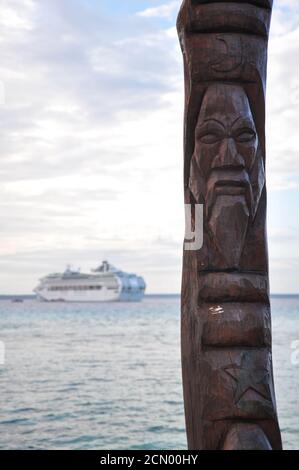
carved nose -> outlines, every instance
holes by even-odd
[[[225,138],[222,143],[217,156],[214,160],[212,166],[214,168],[223,168],[228,167],[245,168],[245,162],[242,156],[238,152],[234,138]]]

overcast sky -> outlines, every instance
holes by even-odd
[[[0,180],[0,294],[15,293],[31,293],[39,277],[53,271],[62,271],[67,263],[86,270],[96,266],[106,258],[123,269],[144,275],[148,285],[148,292],[179,292],[182,248],[184,229],[182,175],[183,76],[181,55],[174,27],[180,1],[146,0],[0,0]],[[299,0],[275,0],[269,54],[267,108],[267,128],[268,226],[272,293],[299,292],[298,216],[299,176]]]

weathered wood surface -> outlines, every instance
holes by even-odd
[[[188,445],[190,449],[281,449],[281,438],[277,418],[273,380],[271,345],[271,320],[269,296],[266,220],[265,149],[265,100],[268,38],[273,0],[232,1],[184,0],[179,14],[177,26],[184,59],[185,89],[184,183],[186,204],[203,204],[203,245],[200,250],[192,251],[184,250],[182,289],[182,361],[185,408]]]

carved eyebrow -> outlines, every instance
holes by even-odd
[[[225,128],[224,124],[220,121],[214,118],[208,118],[204,120],[203,123],[206,124],[210,124],[208,123],[213,122],[217,124],[218,125],[220,125],[224,130]]]
[[[255,125],[253,121],[247,117],[240,116],[231,124],[231,128],[233,128],[240,120],[242,121],[241,123],[245,129],[247,127],[255,131],[256,131]]]

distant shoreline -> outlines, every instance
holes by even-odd
[[[35,300],[37,296],[33,295],[22,295],[19,294],[15,295],[0,295],[0,301],[3,300]],[[181,294],[146,294],[144,298],[144,299],[157,298],[179,298]],[[271,298],[297,298],[299,297],[299,293],[295,294],[281,294],[273,293],[272,295],[271,293]]]

